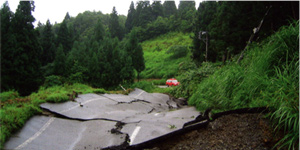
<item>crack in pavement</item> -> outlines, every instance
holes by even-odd
[[[118,120],[111,119],[105,118],[97,118],[87,119],[77,118],[69,117],[67,116],[54,111],[49,110],[51,109],[44,108],[40,108],[43,110],[44,110],[42,115],[52,117],[64,119],[69,120],[82,121],[80,122],[90,121],[101,120],[106,121],[117,122],[117,123],[119,122],[124,123]],[[128,122],[124,124],[127,124],[138,123],[141,121],[136,121],[138,122]]]
[[[144,100],[139,99],[135,99],[129,102],[119,102],[116,104],[125,104],[123,103],[130,104],[136,102],[143,102],[151,104],[151,102]]]

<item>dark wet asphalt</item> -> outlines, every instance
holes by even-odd
[[[105,94],[101,95],[93,94],[89,94],[79,95],[75,102],[67,102],[59,104],[47,103],[41,104],[42,108],[51,112],[57,115],[51,116],[35,116],[30,119],[20,131],[11,137],[5,145],[5,149],[10,149],[51,150],[55,149],[59,150],[84,149],[100,149],[125,144],[134,145],[142,143],[177,130],[181,129],[185,123],[195,119],[200,113],[193,107],[186,107],[178,109],[176,104],[167,94],[152,93],[148,93],[140,89],[136,89],[128,95],[114,94]]]

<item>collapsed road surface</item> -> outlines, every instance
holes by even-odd
[[[52,115],[47,116],[43,115],[32,117],[19,132],[12,136],[5,144],[5,149],[23,149],[38,150],[42,149],[46,150],[59,149],[63,150],[70,149],[100,149],[113,147],[132,146],[139,144],[176,131],[182,129],[184,124],[195,119],[200,113],[193,107],[185,107],[178,109],[178,106],[168,95],[156,93],[148,93],[140,89],[136,89],[128,95],[114,94],[88,94],[80,95],[73,101],[58,104],[52,103],[44,103],[39,106],[43,109],[49,111]]]

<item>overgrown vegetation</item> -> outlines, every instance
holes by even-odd
[[[246,57],[240,64],[236,64],[237,58],[223,67],[214,67],[210,64],[204,64],[200,69],[192,70],[181,76],[182,81],[186,82],[174,90],[175,94],[182,95],[186,97],[190,97],[188,103],[194,106],[201,111],[211,108],[216,112],[240,108],[255,107],[267,107],[273,112],[270,117],[274,124],[276,130],[284,129],[285,137],[276,146],[283,148],[296,149],[299,145],[299,80],[299,21],[288,26],[283,27],[280,31],[270,37],[261,43],[254,43],[247,52]]]
[[[153,39],[142,42],[142,46],[144,51],[144,55],[146,68],[141,74],[142,78],[169,78],[173,77],[177,75],[179,66],[183,61],[190,60],[190,51],[187,46],[191,44],[192,40],[190,38],[190,33],[175,32],[171,32]]]
[[[39,106],[42,103],[47,102],[56,103],[68,101],[73,98],[75,98],[75,95],[72,95],[73,91],[84,94],[87,93],[106,93],[105,89],[99,89],[90,87],[86,85],[80,84],[75,84],[71,85],[65,84],[66,85],[47,87],[49,88],[41,87],[37,92],[25,97],[20,97],[18,93],[19,92],[11,91],[0,93],[1,103],[0,118],[1,122],[0,139],[0,149],[3,149],[4,144],[12,134],[22,128],[28,119],[34,115],[42,112]]]

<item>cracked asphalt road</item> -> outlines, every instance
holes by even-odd
[[[32,117],[19,132],[12,136],[5,145],[5,149],[23,149],[38,150],[42,149],[46,150],[55,149],[61,150],[72,149],[100,149],[127,146],[133,146],[181,129],[185,123],[194,120],[200,113],[193,107],[184,107],[179,109],[176,103],[167,94],[152,93],[148,93],[140,89],[136,89],[128,95],[114,94],[105,94],[101,95],[93,94],[89,94],[79,95],[75,102],[71,101],[59,104],[49,103],[42,104],[39,106],[55,115],[45,116],[41,115]]]

